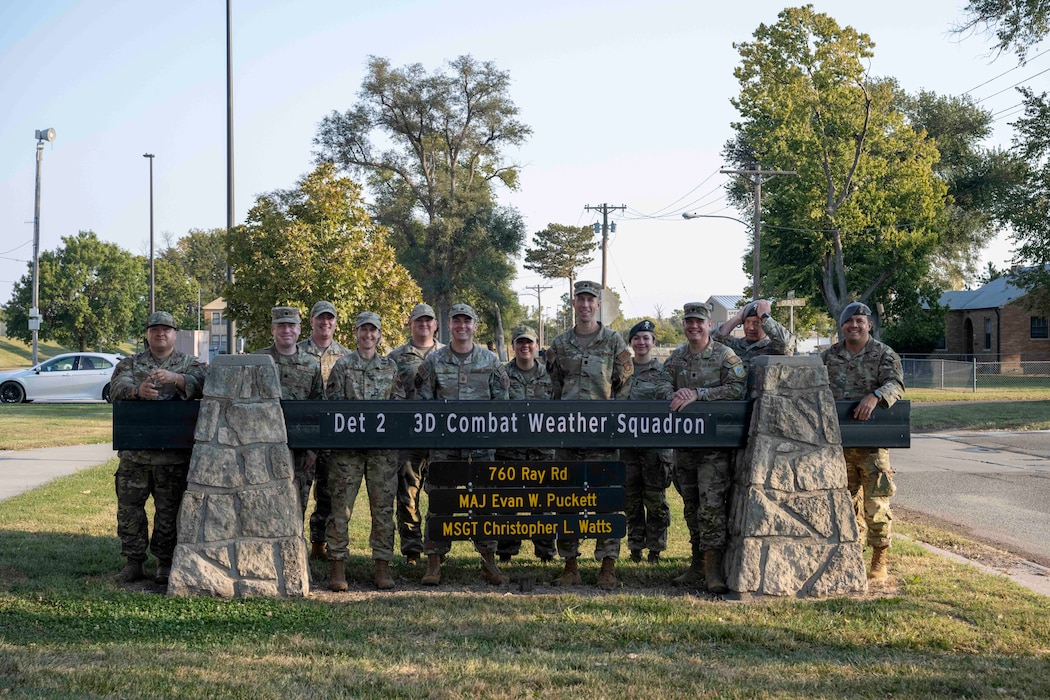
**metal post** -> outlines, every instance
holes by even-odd
[[[227,263],[226,276],[227,288],[231,287],[234,281],[233,271],[229,261],[232,250],[231,240],[234,223],[234,164],[232,96],[232,21],[231,0],[227,0],[226,4],[227,46],[227,204]],[[227,354],[236,354],[236,327],[227,305],[226,315],[227,319]]]
[[[154,233],[154,209],[153,186],[153,162],[154,154],[150,153],[144,153],[143,157],[149,159],[149,184],[150,206],[150,243],[149,247],[150,251],[149,286],[149,311],[151,314],[156,310],[155,303],[155,276]]]
[[[39,131],[36,154],[35,197],[34,220],[33,265],[33,283],[30,325],[32,329],[32,363],[34,367],[38,362],[38,327],[32,327],[36,324],[35,317],[39,312],[39,256],[40,222],[41,171],[42,163],[43,140],[39,140]]]

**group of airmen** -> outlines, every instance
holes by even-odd
[[[599,322],[601,285],[583,280],[574,285],[575,327],[554,337],[541,362],[536,331],[523,325],[512,332],[513,359],[506,363],[474,340],[479,318],[470,304],[454,304],[449,311],[449,345],[438,343],[436,314],[430,304],[416,304],[409,317],[410,340],[387,355],[379,354],[383,320],[371,310],[358,314],[353,330],[358,347],[352,352],[334,340],[338,312],[330,301],[317,301],[310,313],[311,336],[300,342],[301,314],[294,306],[272,308],[272,346],[260,351],[273,357],[279,373],[283,400],[325,399],[338,400],[667,400],[673,412],[696,402],[743,399],[749,362],[758,355],[792,355],[795,337],[771,316],[771,302],[756,299],[715,330],[710,303],[693,302],[683,305],[685,341],[662,363],[654,357],[655,325],[646,319],[631,327],[627,339]],[[722,560],[727,534],[728,497],[736,451],[702,448],[559,449],[435,450],[395,449],[296,451],[294,477],[303,519],[312,487],[316,506],[309,519],[310,557],[330,562],[329,590],[347,591],[348,525],[362,480],[367,490],[371,518],[370,545],[377,589],[394,588],[395,509],[401,552],[410,566],[427,562],[421,583],[437,586],[450,542],[430,537],[418,507],[430,460],[622,460],[628,465],[624,485],[628,548],[632,562],[658,563],[666,547],[671,515],[665,492],[672,483],[680,494],[691,546],[690,566],[672,582],[717,593],[727,592]],[[181,451],[121,451],[116,476],[118,534],[126,564],[117,577],[124,582],[142,579],[148,550],[158,559],[155,582],[166,585],[176,541],[176,518],[187,480],[189,455]],[[854,301],[839,316],[840,341],[822,353],[834,398],[857,401],[853,417],[866,421],[877,407],[889,408],[905,390],[900,359],[892,349],[871,337],[872,313],[866,305]],[[207,366],[174,349],[176,325],[170,313],[156,311],[147,319],[147,350],[121,361],[114,371],[111,390],[114,401],[200,398]],[[889,500],[895,490],[887,449],[854,448],[845,450],[848,482],[860,528],[873,550],[869,579],[886,579],[892,522]],[[565,564],[552,586],[581,585],[579,540],[533,540],[536,557],[547,562],[560,555]],[[496,586],[509,581],[498,565],[520,552],[521,542],[475,540],[483,579]],[[597,538],[593,555],[600,566],[595,585],[606,590],[615,590],[620,538]],[[151,494],[156,507],[153,535],[149,538],[145,504]],[[741,325],[743,337],[732,334]]]

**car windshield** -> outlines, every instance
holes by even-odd
[[[41,366],[41,371],[46,372],[69,371],[73,369],[74,357],[64,357],[51,360]]]

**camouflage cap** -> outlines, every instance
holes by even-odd
[[[310,314],[311,319],[323,313],[328,313],[335,317],[337,317],[336,309],[333,303],[329,301],[322,300],[315,303],[312,308]]]
[[[433,307],[425,303],[421,303],[413,307],[410,316],[410,321],[414,321],[422,317],[429,317],[433,319],[437,317]]]
[[[871,316],[873,311],[865,304],[861,302],[853,302],[846,306],[839,318],[839,326],[841,327],[855,315],[860,315]]]
[[[465,315],[476,321],[478,318],[476,313],[470,305],[460,303],[462,304],[456,304],[452,306],[449,312],[449,318],[459,315]]]
[[[591,281],[579,281],[574,284],[574,296],[577,296],[581,294],[590,294],[598,298],[601,298],[601,291],[602,287],[599,283]]]
[[[683,319],[694,318],[710,321],[713,309],[712,305],[704,302],[691,302],[685,304],[683,308],[684,310]]]
[[[538,343],[538,336],[535,330],[529,326],[525,325],[522,325],[515,328],[512,333],[512,342],[516,342],[520,339],[524,338]]]
[[[277,306],[272,308],[271,313],[271,317],[272,323],[280,323],[301,324],[301,316],[298,308],[285,306]]]
[[[167,326],[177,330],[178,328],[171,313],[163,311],[156,311],[148,315],[146,328],[154,326]]]
[[[370,311],[365,311],[358,315],[354,326],[355,330],[363,325],[370,324],[376,328],[381,330],[381,320],[378,313]]]
[[[629,331],[628,342],[636,335],[641,332],[655,333],[655,325],[651,320],[645,319],[634,325]]]

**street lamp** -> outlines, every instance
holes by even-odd
[[[56,139],[56,131],[52,128],[35,131],[35,138],[37,139],[35,193],[34,227],[32,304],[29,315],[29,327],[32,332],[32,365],[36,365],[38,361],[38,331],[40,326],[39,299],[39,257],[41,172],[43,145],[45,141],[52,142]]]
[[[150,261],[149,284],[149,312],[152,314],[155,310],[155,270],[154,247],[154,216],[153,193],[153,164],[154,154],[150,153],[144,153],[143,157],[149,159],[149,171],[150,175],[149,179],[150,201]]]

